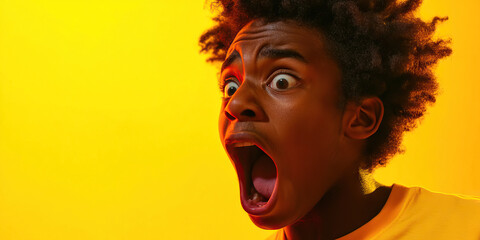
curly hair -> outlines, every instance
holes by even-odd
[[[227,51],[235,36],[244,25],[253,20],[258,19],[269,22],[292,20],[304,26],[316,29],[326,37],[329,53],[337,62],[342,72],[342,91],[345,100],[359,101],[366,96],[378,96],[384,104],[384,116],[377,132],[368,138],[365,150],[364,168],[371,170],[386,163],[394,155],[406,151],[400,147],[404,132],[414,129],[417,125],[417,120],[424,116],[427,104],[433,104],[436,100],[438,84],[433,73],[433,68],[438,60],[451,54],[450,40],[433,38],[437,24],[449,18],[434,17],[429,23],[414,16],[415,11],[420,5],[422,0],[270,0],[218,0],[211,3],[212,8],[218,10],[218,15],[213,18],[215,25],[206,31],[200,38],[199,42],[202,52],[209,53],[208,61],[213,62],[223,61]]]

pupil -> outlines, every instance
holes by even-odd
[[[281,79],[277,81],[276,84],[277,88],[282,89],[286,89],[288,86],[288,81],[285,79]]]
[[[227,93],[230,97],[231,96],[236,92],[236,88],[232,86],[230,86],[227,91]]]

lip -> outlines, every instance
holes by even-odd
[[[252,167],[253,162],[248,162],[244,159],[239,159],[234,150],[236,146],[240,145],[243,143],[253,143],[272,159],[276,166],[276,164],[268,150],[262,138],[259,137],[256,133],[248,131],[239,131],[237,132],[227,134],[224,140],[225,147],[235,167],[240,187],[240,196],[242,208],[249,214],[252,215],[259,216],[268,214],[273,208],[276,202],[277,198],[278,169],[277,167],[277,180],[275,183],[274,189],[269,199],[265,205],[261,206],[254,205],[248,201],[250,187],[253,187],[253,183],[251,182],[250,169],[245,169]]]

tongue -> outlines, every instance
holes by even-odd
[[[275,165],[271,159],[264,153],[254,164],[252,171],[252,178],[253,184],[257,192],[266,198],[269,199],[273,191],[275,185],[276,177],[276,169]]]

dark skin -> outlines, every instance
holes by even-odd
[[[287,239],[333,239],[343,236],[365,224],[380,212],[390,194],[391,188],[378,184],[367,171],[362,170],[363,154],[367,138],[377,131],[383,115],[383,103],[377,96],[367,97],[358,102],[342,101],[341,72],[337,64],[327,53],[325,39],[319,31],[299,25],[292,21],[265,23],[257,19],[246,25],[237,35],[227,53],[227,59],[222,68],[221,80],[225,85],[225,95],[219,120],[220,137],[238,173],[242,193],[248,190],[243,169],[247,169],[233,153],[236,144],[253,142],[267,154],[275,164],[277,175],[273,193],[268,201],[268,206],[257,211],[250,209],[242,198],[242,205],[256,225],[265,229],[275,229],[284,228]]]

